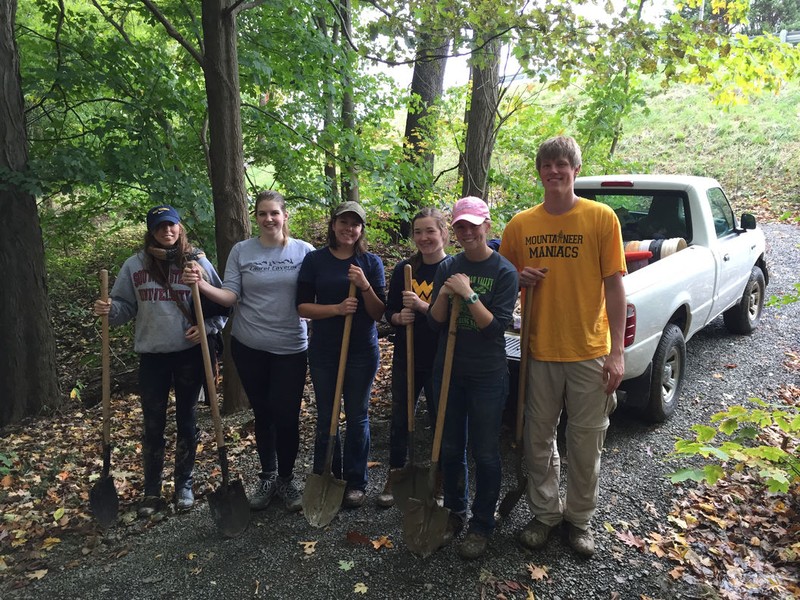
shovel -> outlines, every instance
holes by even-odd
[[[425,498],[428,494],[426,487],[428,472],[422,467],[415,464],[415,408],[416,402],[414,368],[414,322],[406,324],[407,409],[408,447],[409,460],[407,465],[390,473],[395,501],[401,511],[406,512],[409,498]],[[412,284],[412,266],[406,263],[404,272],[405,280],[405,291],[413,291]]]
[[[110,459],[111,455],[110,432],[110,367],[109,344],[109,316],[104,314],[101,318],[102,372],[102,404],[103,426],[102,430],[103,450],[103,465],[101,477],[90,490],[89,498],[91,511],[100,526],[105,529],[117,521],[119,502],[113,478],[110,474]],[[108,302],[108,271],[104,269],[100,271],[101,287],[101,298],[104,302]]]
[[[306,482],[302,500],[303,513],[310,524],[315,527],[323,527],[329,524],[339,511],[345,491],[346,481],[334,478],[332,471],[332,465],[335,442],[339,424],[339,416],[350,337],[353,315],[348,313],[345,319],[333,405],[323,473],[310,475]],[[355,284],[351,281],[348,297],[355,297]]]
[[[528,354],[530,330],[530,324],[532,309],[532,288],[526,288],[525,293],[525,299],[521,323],[520,342],[520,359],[518,383],[518,391],[515,434],[517,487],[508,491],[502,500],[498,509],[498,513],[501,519],[505,519],[520,499],[526,487],[527,479],[523,469],[523,457],[524,453],[522,440],[526,391]]]
[[[456,334],[456,325],[461,303],[461,297],[453,295],[442,379],[431,460],[424,498],[409,498],[403,521],[403,535],[411,552],[423,558],[427,557],[442,545],[449,518],[449,510],[439,506],[435,499],[434,494],[442,436],[449,391]]]
[[[212,367],[198,284],[194,283],[191,287],[200,340],[210,405],[222,475],[222,482],[219,488],[207,496],[212,518],[221,534],[228,539],[238,536],[247,528],[250,518],[250,509],[247,497],[241,479],[229,483],[229,470],[226,446],[220,416],[216,390],[216,383]]]

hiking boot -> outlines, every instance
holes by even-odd
[[[556,526],[554,525],[548,525],[543,523],[534,517],[525,527],[519,535],[520,542],[529,549],[539,549],[545,546],[550,535]]]
[[[176,510],[181,511],[189,510],[194,506],[195,500],[191,485],[177,488],[175,492],[175,506]]]
[[[363,505],[365,498],[365,492],[358,489],[352,488],[346,490],[343,500],[342,505],[347,508],[358,508]]]
[[[457,537],[463,528],[467,516],[461,513],[451,512],[448,517],[448,520],[445,532],[442,538],[442,543],[440,547],[447,545],[456,537]]]
[[[570,523],[568,527],[569,532],[568,537],[570,546],[574,549],[577,554],[586,557],[591,557],[595,551],[595,546],[593,532],[591,528],[583,530]]]
[[[276,472],[270,472],[268,473],[259,473],[260,480],[255,491],[248,500],[251,509],[256,510],[264,510],[269,504],[276,491]]]
[[[392,490],[392,485],[391,478],[387,478],[387,480],[382,492],[377,496],[376,502],[377,506],[384,508],[392,507],[395,503],[395,499]]]
[[[164,508],[164,503],[160,496],[150,496],[146,495],[140,503],[137,509],[138,516],[142,518],[149,518]]]
[[[284,501],[286,509],[292,512],[299,511],[302,507],[302,491],[298,482],[293,476],[287,478],[278,477],[275,484],[275,494]]]
[[[458,553],[463,559],[470,560],[476,559],[484,555],[488,547],[489,537],[485,535],[475,532],[469,532],[464,539],[458,546]]]

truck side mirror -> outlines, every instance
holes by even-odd
[[[740,220],[741,228],[745,230],[751,230],[756,228],[756,221],[755,216],[749,213],[743,213]]]

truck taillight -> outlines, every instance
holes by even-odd
[[[636,314],[635,307],[631,304],[627,304],[624,340],[624,346],[627,347],[633,344],[635,338],[636,328]]]

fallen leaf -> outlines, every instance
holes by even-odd
[[[42,549],[47,550],[51,549],[52,547],[61,542],[61,539],[56,537],[49,537],[44,540],[42,545]]]
[[[369,468],[377,467],[382,465],[382,462],[378,461],[368,461],[367,466]]]
[[[11,487],[13,483],[13,479],[11,475],[10,474],[6,474],[0,481],[0,485],[2,485],[2,487],[7,489]]]
[[[354,593],[366,594],[368,590],[368,588],[364,583],[360,582],[359,582],[355,584],[354,589]]]
[[[369,545],[370,541],[368,537],[356,531],[351,531],[346,534],[346,538],[348,542],[354,545]]]
[[[354,567],[354,561],[348,560],[339,560],[339,569],[343,570],[344,571],[348,571]]]
[[[41,570],[36,570],[30,573],[26,574],[26,577],[33,580],[40,580],[48,573],[48,569],[39,569]]]
[[[197,554],[192,552],[187,555],[187,559],[191,561],[195,559],[197,555],[195,555]]]
[[[384,535],[377,539],[371,541],[372,546],[375,550],[379,550],[383,547],[388,549],[393,548],[393,544],[388,537]]]
[[[53,521],[57,521],[63,517],[65,511],[63,507],[59,507],[53,514]]]
[[[299,544],[303,546],[303,550],[305,554],[309,555],[314,554],[317,541],[300,541]]]
[[[526,566],[529,572],[531,579],[535,581],[541,581],[548,578],[548,567],[535,565],[531,563]]]

